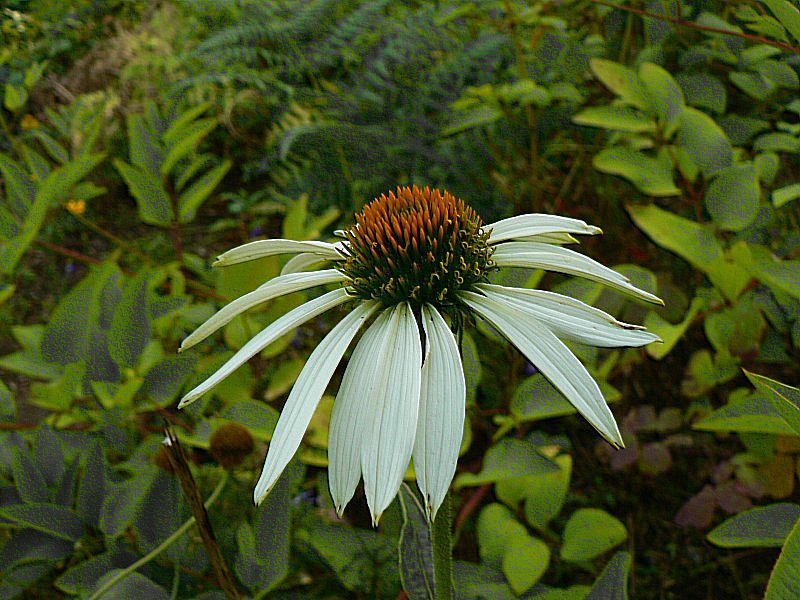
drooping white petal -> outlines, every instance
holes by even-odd
[[[547,233],[521,237],[515,237],[513,241],[527,241],[561,245],[566,244],[576,244],[580,241],[568,233],[553,233]]]
[[[319,254],[305,253],[306,252],[296,255],[289,259],[281,270],[281,275],[296,273],[307,271],[321,267],[330,262],[330,259],[322,257]]]
[[[376,526],[383,512],[397,494],[412,453],[417,424],[421,379],[422,353],[418,327],[412,311],[407,303],[400,303],[392,310],[390,318],[378,334],[391,340],[382,356],[377,356],[374,370],[376,382],[372,396],[366,400],[361,461],[365,491],[373,522]]]
[[[359,305],[339,322],[328,334],[313,351],[293,387],[278,420],[261,475],[254,490],[254,500],[257,505],[265,498],[297,450],[311,418],[337,366],[352,340],[364,323],[378,309],[378,302],[370,301]]]
[[[567,399],[592,426],[611,443],[618,447],[624,446],[619,430],[612,414],[596,383],[580,362],[560,340],[546,327],[523,312],[498,300],[467,291],[458,294],[464,302],[493,325],[518,348]]]
[[[342,256],[337,249],[342,247],[340,243],[333,244],[319,241],[299,241],[283,239],[266,239],[247,243],[227,251],[218,257],[213,266],[226,266],[269,256],[283,254],[312,253],[331,260],[342,260]]]
[[[305,303],[282,316],[271,323],[252,338],[223,365],[207,379],[185,395],[179,403],[178,408],[182,408],[198,398],[215,386],[253,356],[258,353],[271,343],[308,320],[324,312],[351,299],[344,289],[337,289]]]
[[[652,303],[664,304],[659,298],[632,285],[626,277],[588,257],[566,248],[559,246],[535,242],[506,242],[496,246],[492,259],[498,267],[518,267],[542,269],[579,276],[599,282],[624,293]]]
[[[465,413],[466,384],[459,352],[455,338],[447,324],[435,308],[426,304],[422,310],[422,322],[425,333],[426,345],[425,361],[422,368],[419,412],[413,456],[417,481],[424,500],[429,521],[433,522],[438,509],[444,499],[454,475],[463,433]]]
[[[378,357],[385,356],[387,347],[394,342],[388,335],[382,335],[393,310],[388,309],[383,311],[363,334],[354,350],[344,374],[333,408],[329,430],[328,456],[329,460],[329,485],[335,509],[341,515],[354,493],[361,475],[361,449],[363,442],[363,428],[365,421],[366,399],[374,395],[374,389],[379,379],[376,369],[379,363]]]
[[[334,269],[328,269],[318,272],[281,275],[270,280],[251,292],[247,293],[226,305],[201,325],[181,343],[180,350],[184,350],[195,345],[245,311],[259,304],[283,295],[321,285],[344,281],[347,277],[339,271]]]
[[[659,337],[647,331],[642,327],[621,322],[603,311],[575,299],[556,293],[540,290],[515,288],[489,284],[479,284],[475,286],[489,297],[514,306],[542,323],[560,337],[599,347],[615,347],[624,346],[639,347],[655,341],[660,341]]]
[[[493,244],[505,240],[524,238],[546,234],[574,234],[593,235],[602,233],[602,229],[589,225],[581,220],[555,215],[534,213],[515,216],[484,226],[485,230],[490,231],[488,243]]]

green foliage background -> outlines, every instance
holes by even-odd
[[[428,597],[424,518],[413,490],[404,488],[377,531],[370,528],[362,498],[339,521],[331,507],[325,472],[330,397],[326,396],[298,456],[264,506],[253,508],[250,496],[283,399],[329,322],[322,320],[272,345],[190,409],[176,412],[177,397],[214,370],[259,329],[308,298],[303,292],[281,298],[234,320],[195,352],[176,354],[181,339],[222,305],[281,271],[276,257],[212,272],[214,255],[253,238],[327,239],[370,199],[401,184],[444,187],[476,208],[486,222],[527,211],[571,215],[603,227],[606,235],[582,249],[666,300],[663,309],[646,309],[592,283],[521,271],[506,277],[566,293],[656,332],[665,342],[642,350],[600,350],[572,345],[613,405],[628,447],[618,453],[597,438],[560,394],[485,326],[465,336],[462,349],[469,391],[463,453],[454,485],[456,597],[499,598],[795,598],[799,557],[800,354],[800,8],[795,0],[332,1],[116,0],[108,3],[11,0],[0,13],[0,565],[0,597],[222,597],[162,445],[164,423],[171,424],[190,456],[221,547],[241,593],[258,597]],[[256,448],[243,458],[214,435],[235,422]]]

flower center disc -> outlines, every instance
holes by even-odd
[[[356,225],[344,233],[349,244],[341,270],[351,279],[347,287],[355,295],[365,299],[377,299],[387,306],[408,300],[416,308],[426,303],[443,308],[456,303],[455,292],[485,279],[492,266],[492,249],[488,243],[489,234],[482,231],[482,220],[473,209],[447,192],[416,187],[399,187],[396,193],[383,194],[370,203],[355,217]]]

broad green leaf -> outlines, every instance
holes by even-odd
[[[665,126],[664,136],[669,139],[677,126],[685,105],[682,90],[670,74],[663,68],[653,63],[645,62],[639,66],[639,78],[646,90],[651,102],[651,110]]]
[[[502,564],[503,557],[511,543],[516,539],[524,539],[528,537],[527,531],[523,525],[516,520],[511,512],[501,504],[491,503],[483,508],[477,520],[477,533],[480,558],[487,564],[498,567]]]
[[[175,400],[188,376],[192,373],[197,363],[197,355],[192,353],[184,353],[177,355],[168,356],[150,368],[145,375],[143,383],[148,394],[159,406],[166,407]]]
[[[0,379],[0,421],[5,422],[13,422],[16,418],[16,405],[13,397],[10,391],[4,382]]]
[[[49,496],[46,482],[43,475],[39,470],[27,452],[24,452],[15,446],[11,448],[11,471],[15,486],[23,502],[28,503],[43,503],[49,500]]]
[[[768,286],[784,292],[800,300],[800,259],[781,259],[777,257],[765,246],[740,241],[731,246],[730,253],[733,258],[754,277]]]
[[[800,41],[800,12],[796,6],[786,0],[761,0],[770,10],[791,35],[798,41]]]
[[[733,150],[730,142],[724,132],[714,120],[703,112],[691,107],[686,107],[680,116],[680,128],[678,136],[678,144],[684,148],[705,175],[707,177],[724,168],[733,165]]]
[[[480,106],[456,116],[453,123],[442,130],[441,135],[447,137],[473,128],[486,126],[491,124],[503,117],[502,111],[497,107],[486,105],[480,105]]]
[[[764,600],[795,600],[800,594],[800,583],[797,576],[800,571],[800,519],[795,524],[788,536],[769,579]]]
[[[792,153],[800,153],[800,139],[787,133],[779,132],[772,132],[760,136],[753,142],[753,149],[757,151],[768,151]]]
[[[727,92],[725,87],[719,79],[707,73],[700,72],[696,73],[680,73],[675,77],[686,98],[686,103],[695,106],[706,109],[715,114],[725,114],[727,99]]]
[[[47,215],[48,209],[67,199],[72,187],[98,164],[103,160],[105,154],[85,154],[65,165],[52,171],[41,184],[38,189],[34,201],[19,233],[15,239],[8,242],[0,249],[0,274],[11,274],[16,264],[26,249],[33,241],[44,222]]]
[[[250,399],[236,402],[224,408],[219,416],[232,422],[235,422],[248,427],[255,437],[262,440],[267,441],[271,438],[279,416],[278,412],[266,403]]]
[[[96,442],[91,445],[86,453],[86,460],[81,480],[79,486],[77,504],[77,512],[86,524],[94,526],[99,522],[103,502],[109,483],[102,446]]]
[[[433,565],[433,549],[431,535],[431,529],[426,516],[424,506],[407,484],[403,483],[400,488],[399,498],[403,514],[403,522],[399,544],[400,574],[403,588],[411,599],[427,599],[434,600],[435,588]]]
[[[109,551],[96,555],[65,570],[54,582],[55,587],[68,594],[87,598],[91,596],[91,591],[95,586],[97,581],[114,568],[115,551]]]
[[[576,114],[572,121],[579,125],[595,127],[611,130],[635,133],[650,133],[656,131],[656,124],[654,120],[643,113],[631,107],[609,105],[605,106],[589,107]]]
[[[25,171],[20,164],[15,161],[5,154],[0,153],[0,171],[3,177],[3,184],[5,188],[5,200],[13,211],[17,217],[24,218],[27,214],[30,203],[34,200],[36,189],[34,183],[29,175]]]
[[[454,484],[455,488],[476,486],[525,475],[535,475],[559,471],[559,466],[546,458],[537,451],[533,438],[523,441],[510,438],[503,438],[486,452],[483,466],[480,472],[475,474],[465,472],[456,477]]]
[[[623,542],[627,537],[627,531],[623,523],[603,510],[592,508],[582,508],[574,512],[565,526],[561,551],[561,558],[569,562],[579,562],[591,560]]]
[[[800,84],[797,73],[788,64],[775,60],[763,60],[752,67],[754,71],[775,84],[775,86],[782,88],[797,89]]]
[[[777,503],[751,509],[731,517],[713,529],[707,536],[708,540],[714,544],[726,548],[773,547],[781,547],[800,516],[800,505],[788,503]]]
[[[696,223],[683,218],[653,205],[628,205],[627,209],[636,225],[641,229],[657,244],[673,252],[703,272],[708,272],[712,263],[722,257],[722,249],[718,241],[707,229]]]
[[[544,542],[534,537],[527,536],[521,537],[516,537],[509,542],[502,559],[502,569],[511,587],[516,594],[521,594],[531,588],[544,574],[549,566],[550,556],[550,549]]]
[[[125,181],[131,194],[137,202],[139,216],[143,222],[153,225],[162,226],[168,226],[172,219],[172,210],[170,200],[157,175],[149,174],[118,159],[114,159],[113,164]]]
[[[627,179],[642,192],[649,195],[659,197],[679,195],[681,190],[675,186],[672,176],[672,164],[667,160],[648,156],[643,153],[624,146],[615,146],[601,150],[594,158],[593,163],[594,167],[602,172],[621,176]]]
[[[134,477],[113,485],[107,491],[103,504],[98,525],[105,535],[112,538],[122,535],[137,517],[154,482],[158,471],[157,467],[148,465],[148,468],[140,468]]]
[[[761,395],[769,400],[773,409],[791,428],[796,435],[800,435],[800,390],[763,376],[745,371],[745,374]]]
[[[655,311],[649,311],[645,318],[644,325],[649,331],[660,337],[663,343],[657,343],[649,344],[646,348],[647,353],[658,361],[669,353],[683,336],[686,331],[693,323],[695,318],[700,311],[706,304],[704,300],[700,298],[694,298],[682,321],[677,324],[673,324],[666,321]]]
[[[759,181],[768,185],[774,181],[780,167],[780,158],[775,152],[765,152],[756,155],[753,161]],[[778,206],[775,202],[775,190],[773,193],[773,205]]]
[[[772,202],[774,207],[779,208],[791,201],[795,200],[800,197],[800,183],[795,183],[773,190],[772,195]]]
[[[709,185],[705,197],[705,205],[716,224],[722,229],[730,231],[739,231],[750,225],[755,219],[759,211],[760,193],[760,188],[754,165],[750,162],[746,162],[727,167],[718,171]]]
[[[225,160],[224,162],[206,173],[198,179],[188,188],[180,194],[178,201],[178,214],[180,223],[186,223],[191,222],[194,218],[197,210],[202,204],[211,194],[225,176],[232,165],[231,160]]]
[[[495,486],[495,492],[498,498],[511,508],[515,510],[518,503],[522,500],[526,520],[532,526],[541,531],[546,529],[550,521],[559,514],[564,504],[569,487],[572,465],[572,457],[568,454],[562,454],[552,460],[560,467],[559,471],[544,473],[539,475],[518,477],[510,479],[498,481]]]
[[[706,431],[715,431],[791,435],[795,433],[791,426],[787,423],[771,402],[768,393],[760,392],[742,396],[732,393],[728,403],[692,424],[694,429]]]
[[[609,60],[598,58],[591,58],[590,63],[592,71],[601,82],[628,104],[645,111],[650,110],[650,101],[642,83],[635,72],[631,69],[618,63]]]
[[[149,271],[142,271],[125,285],[121,299],[115,308],[108,333],[109,352],[114,361],[121,367],[134,368],[150,337],[150,323],[147,298]]]
[[[779,88],[771,79],[764,76],[760,73],[749,71],[736,71],[729,74],[730,81],[745,93],[758,101],[764,101]]]
[[[40,502],[8,505],[0,507],[0,516],[11,521],[20,527],[31,528],[53,536],[75,542],[83,536],[84,526],[79,516],[73,511],[65,507]]]
[[[628,596],[628,580],[631,563],[631,557],[629,553],[624,551],[618,551],[610,560],[594,584],[591,590],[582,600],[627,600]]]
[[[28,98],[28,92],[24,87],[11,83],[5,83],[4,103],[4,107],[11,112],[18,112],[24,105]]]

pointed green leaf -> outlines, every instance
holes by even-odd
[[[115,307],[108,335],[109,352],[114,361],[121,367],[133,368],[150,338],[150,323],[147,296],[149,272],[143,271],[125,285],[121,299]]]
[[[643,153],[624,146],[615,146],[601,150],[593,159],[593,165],[599,171],[623,177],[628,180],[643,193],[657,197],[673,196],[681,193],[680,189],[675,186],[673,179],[673,169],[669,162],[648,156]]]
[[[745,374],[762,396],[769,400],[773,408],[794,431],[796,435],[800,435],[800,390],[769,378],[753,373],[745,371]]]
[[[691,107],[686,107],[681,115],[678,142],[707,177],[724,168],[733,165],[733,149],[730,142],[724,132],[712,118],[703,112]]]
[[[83,536],[84,526],[79,516],[73,511],[65,507],[44,503],[24,503],[4,506],[0,507],[0,516],[13,522],[21,527],[31,528],[59,538],[75,542]]]
[[[592,71],[601,82],[625,102],[642,110],[650,110],[650,103],[647,93],[637,75],[633,70],[618,63],[609,60],[598,58],[591,58],[590,63]]]
[[[404,519],[399,543],[400,573],[403,588],[412,600],[423,599],[434,600],[434,588],[433,552],[431,530],[422,504],[407,484],[403,483],[400,488],[399,497]]]
[[[160,169],[162,175],[169,174],[177,163],[195,150],[197,146],[217,125],[217,118],[208,118],[196,122],[180,130],[180,136],[176,136],[169,144],[168,151]]]
[[[762,0],[763,2],[777,18],[790,34],[798,41],[800,41],[800,10],[794,5],[786,0]]]
[[[800,505],[788,503],[775,503],[765,506],[751,509],[731,517],[713,529],[707,536],[708,540],[716,545],[726,548],[771,547],[781,547],[800,517]]]
[[[521,594],[529,589],[543,576],[547,569],[550,561],[550,549],[544,542],[534,537],[527,536],[514,538],[508,545],[502,559],[502,570],[515,594]]]
[[[207,199],[220,183],[232,165],[231,160],[225,160],[224,162],[206,173],[197,180],[179,196],[178,203],[179,219],[181,223],[186,223],[191,222],[194,218],[197,210]]]
[[[153,225],[162,226],[168,226],[172,219],[172,210],[169,198],[158,177],[130,165],[118,159],[114,159],[113,164],[125,181],[131,194],[137,202],[139,216],[143,222]]]
[[[769,579],[764,600],[795,600],[800,594],[800,584],[797,575],[800,571],[800,520],[798,520],[788,536]]]
[[[740,162],[733,166],[724,168],[718,171],[708,187],[705,197],[705,204],[707,209],[717,225],[724,230],[733,231],[740,231],[752,223],[758,214],[760,199],[760,188],[753,162]]]
[[[566,524],[563,536],[563,544],[561,548],[561,558],[569,562],[579,562],[591,560],[623,542],[627,537],[627,531],[623,523],[603,510],[591,508],[584,508],[576,510]]]
[[[609,105],[605,106],[590,107],[581,111],[573,117],[573,122],[580,125],[602,128],[609,130],[637,133],[651,133],[656,131],[656,122],[651,118],[636,109],[629,107]]]
[[[628,600],[628,581],[631,562],[631,557],[629,553],[624,551],[618,551],[610,560],[594,584],[591,590],[583,600]]]

